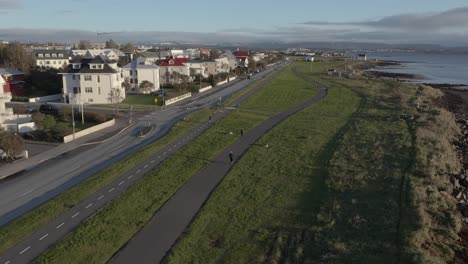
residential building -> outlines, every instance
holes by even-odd
[[[187,49],[185,50],[185,54],[189,60],[199,59],[200,57],[200,51],[199,49],[195,49],[191,48],[193,49]]]
[[[248,51],[244,51],[238,50],[234,52],[233,53],[233,54],[236,58],[237,62],[237,66],[240,67],[248,67],[249,59],[249,53]]]
[[[209,58],[210,56],[210,49],[204,48],[200,48],[199,50],[200,54],[200,58]]]
[[[160,59],[160,58],[159,54],[155,52],[150,52],[146,51],[142,53],[141,53],[137,59],[138,60],[138,64],[140,64],[142,63],[146,65],[152,64],[156,64]]]
[[[367,54],[357,54],[353,56],[353,60],[360,61],[367,61]]]
[[[97,56],[102,56],[105,60],[110,61],[118,61],[120,57],[126,56],[124,55],[126,54],[117,49],[89,49],[87,50],[72,50],[72,54],[74,58],[78,57],[87,58],[93,58]]]
[[[177,82],[179,80],[177,74],[183,75],[190,76],[190,71],[188,66],[187,65],[188,59],[184,58],[176,58],[170,57],[161,61],[160,68],[160,83],[163,85]]]
[[[83,104],[84,103],[97,103],[102,104],[111,103],[115,103],[115,101],[122,101],[125,97],[125,92],[122,86],[123,78],[121,70],[112,66],[111,63],[101,56],[98,56],[94,58],[79,58],[72,61],[64,70],[61,74],[63,79],[63,91],[66,102],[71,103]],[[110,94],[120,93],[120,98],[110,100]]]
[[[235,66],[233,67],[232,68],[228,58],[226,57],[221,57],[216,59],[215,58],[216,64],[216,72],[219,73],[224,72],[228,73],[229,72],[233,69],[235,68]]]
[[[24,73],[15,69],[11,68],[0,68],[0,75],[3,79],[5,83],[2,87],[3,87],[6,93],[10,92],[14,96],[25,96],[26,94],[26,90],[25,81],[26,77]]]
[[[237,60],[236,56],[233,55],[231,51],[227,51],[224,53],[219,55],[219,58],[225,58],[227,59],[229,64],[229,68],[232,70],[236,68],[237,66]]]
[[[312,62],[316,59],[312,56],[306,56],[305,58],[305,62],[306,61]]]
[[[153,63],[152,58],[146,61],[144,57],[139,57],[123,67],[123,76],[125,80],[128,80],[132,87],[132,91],[138,91],[142,93],[148,93],[153,92],[159,90],[160,86],[160,67]],[[155,85],[151,91],[140,91],[139,88],[140,84],[144,81],[148,81]]]
[[[69,51],[67,50],[60,50],[38,49],[34,49],[32,53],[37,66],[42,67],[52,68],[59,69],[66,67],[69,63]]]
[[[206,78],[210,75],[215,75],[217,72],[217,64],[215,60],[208,59],[204,60],[198,59],[200,60],[192,60],[187,62],[186,65],[190,68],[191,72],[191,73],[198,74],[202,74],[202,76]]]
[[[264,53],[257,53],[253,55],[252,54],[252,59],[256,62],[260,61],[261,60],[262,60],[268,56]]]
[[[6,107],[6,103],[10,102],[12,98],[12,94],[11,94],[9,86],[9,81],[3,78],[6,75],[0,75],[0,127],[1,127],[8,131],[16,132],[21,133],[33,131],[35,128],[34,122],[31,122],[31,115],[15,115],[12,108]]]

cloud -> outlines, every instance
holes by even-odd
[[[0,0],[0,10],[7,10],[20,9],[21,7],[19,1],[2,1]]]
[[[410,14],[405,14],[389,16],[382,18],[378,20],[370,21],[344,22],[316,21],[309,21],[301,23],[302,24],[321,26],[365,26],[373,28],[390,29],[394,29],[410,31],[420,30],[423,31],[428,31],[459,28],[464,28],[468,27],[468,7],[462,7],[458,8],[452,9],[446,11],[434,13]]]

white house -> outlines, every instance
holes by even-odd
[[[99,55],[93,59],[87,58],[77,59],[71,62],[64,70],[61,74],[63,79],[63,93],[64,97],[68,103],[75,103],[79,104],[88,103],[97,103],[102,104],[111,103],[115,103],[115,101],[122,101],[125,97],[125,92],[122,86],[123,78],[121,71],[115,68],[110,66],[109,62]],[[113,95],[120,93],[120,96],[114,96],[111,101],[110,97],[111,92]]]
[[[14,114],[13,109],[6,107],[5,103],[10,102],[12,98],[11,92],[6,89],[5,90],[6,82],[1,74],[0,77],[0,127],[4,128],[5,130],[15,132],[22,133],[29,132],[35,130],[35,124],[31,120],[31,115],[18,115]]]
[[[126,55],[118,49],[89,49],[87,50],[72,50],[72,54],[74,58],[79,57],[93,58],[97,56],[100,56],[109,61],[118,61],[120,57],[122,57]]]
[[[214,60],[209,59],[205,60],[197,59],[199,60],[192,60],[185,63],[189,68],[190,70],[196,74],[202,74],[202,76],[206,78],[210,75],[215,75],[217,72],[217,62]]]
[[[315,58],[312,56],[307,56],[306,58],[305,56],[305,61],[314,62]]]
[[[51,68],[60,69],[66,67],[69,63],[69,51],[67,50],[55,50],[41,49],[39,50],[33,50],[33,57],[37,66]]]
[[[219,73],[226,72],[226,73],[235,68],[235,66],[231,67],[231,65],[228,58],[226,57],[221,57],[216,59],[215,58],[216,64],[216,72]]]
[[[145,90],[140,92],[147,93],[153,92],[159,90],[160,84],[159,77],[160,79],[160,67],[154,64],[152,60],[145,61],[145,58],[139,57],[123,67],[123,75],[124,79],[129,81],[132,86],[132,88],[138,91],[139,85],[144,81],[148,81],[155,85],[152,90],[147,92]]]
[[[163,84],[167,84],[177,82],[177,75],[183,75],[190,76],[190,70],[188,66],[187,67],[188,59],[184,58],[172,58],[172,57],[162,61],[160,65],[160,83]]]
[[[367,54],[356,54],[358,55],[354,55],[353,58],[354,60],[359,61],[367,61]]]

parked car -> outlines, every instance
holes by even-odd
[[[42,104],[39,109],[39,113],[40,112],[44,114],[48,114],[51,115],[58,116],[59,112],[58,108],[55,107],[55,106],[48,104]]]
[[[36,111],[38,110],[30,106],[27,106],[25,110],[27,112],[25,113],[32,114],[38,112]]]

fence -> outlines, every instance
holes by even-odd
[[[63,139],[64,143],[67,143],[71,141],[98,131],[106,128],[115,125],[115,119],[111,119],[113,120],[108,121],[92,127],[76,132],[75,135],[72,134],[64,137]]]
[[[207,86],[209,87],[205,87],[201,89],[199,89],[199,93],[201,93],[208,90],[214,88],[211,86]],[[226,80],[222,81],[217,83],[216,86],[222,85],[228,82],[227,78]],[[229,77],[229,82],[234,80],[237,78],[235,77],[231,77],[230,79]]]
[[[29,102],[48,102],[60,100],[64,99],[62,94],[56,94],[54,95],[45,96],[41,97],[29,98]]]
[[[177,102],[183,100],[192,96],[192,93],[188,93],[181,95],[167,100],[165,101],[165,105],[169,105]]]

